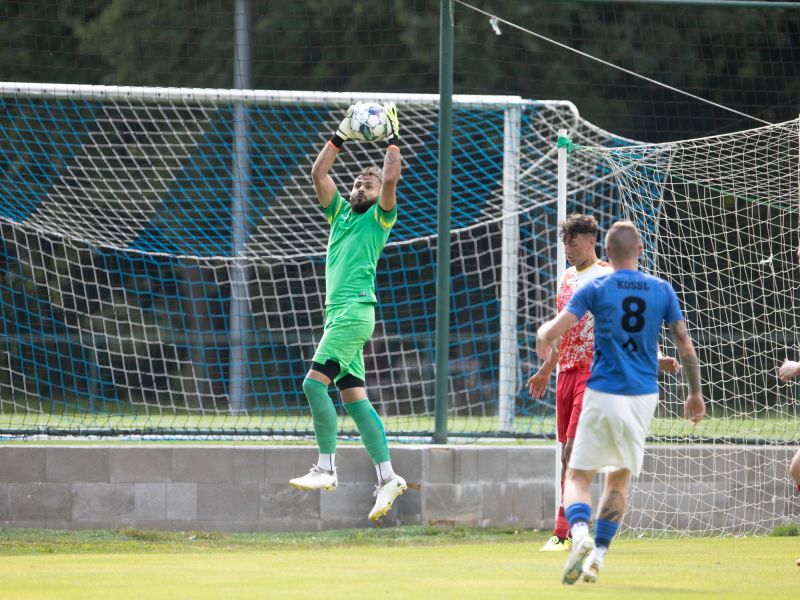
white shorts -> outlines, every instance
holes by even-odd
[[[569,468],[591,471],[614,471],[627,468],[633,477],[639,474],[643,461],[645,440],[658,403],[658,394],[627,396],[598,392],[587,387],[583,400],[583,409],[581,414],[569,463]]]

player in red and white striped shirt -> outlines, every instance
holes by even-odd
[[[527,386],[532,398],[544,396],[552,370],[558,365],[556,393],[557,437],[562,446],[562,492],[564,475],[571,451],[582,405],[583,394],[590,371],[593,353],[594,335],[594,321],[591,314],[587,314],[566,333],[562,336],[559,348],[553,348],[548,359],[528,381]],[[559,280],[556,297],[557,313],[562,310],[576,291],[587,282],[613,272],[611,266],[598,258],[595,250],[599,231],[597,221],[591,216],[573,214],[559,226],[560,236],[564,244],[567,259],[571,265]],[[569,528],[562,505],[559,510],[553,535],[541,551],[556,551],[569,550],[571,544],[568,540]]]

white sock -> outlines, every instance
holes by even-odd
[[[317,463],[317,468],[331,472],[335,471],[335,454],[324,454],[320,453]]]
[[[596,546],[590,555],[589,564],[596,563],[600,569],[602,568],[604,560],[608,547]]]
[[[573,541],[576,545],[582,538],[589,534],[589,530],[588,523],[584,522],[576,522],[571,528],[571,534]]]
[[[395,477],[395,473],[393,470],[392,465],[390,461],[387,461],[375,464],[376,473],[378,478],[379,484],[383,483],[390,480]]]

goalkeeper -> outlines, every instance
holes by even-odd
[[[365,169],[356,177],[347,200],[339,193],[329,172],[344,143],[355,137],[350,123],[354,108],[350,107],[336,132],[319,154],[312,168],[311,175],[319,203],[330,226],[326,260],[326,296],[324,316],[324,332],[303,383],[303,389],[311,409],[319,456],[317,462],[306,475],[290,480],[290,485],[303,490],[335,490],[338,482],[335,458],[337,427],[337,412],[327,390],[332,381],[338,387],[345,409],[354,421],[376,470],[378,481],[374,495],[376,499],[368,518],[376,521],[390,510],[395,499],[407,489],[406,481],[393,471],[384,426],[368,399],[365,386],[364,346],[371,336],[375,326],[375,279],[377,263],[397,217],[396,189],[401,173],[401,156],[399,148],[399,125],[396,107],[391,103],[385,106],[388,119],[387,146],[382,170],[372,166]]]

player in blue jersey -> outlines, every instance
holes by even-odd
[[[705,407],[701,391],[699,364],[675,292],[668,282],[638,271],[638,258],[644,251],[636,227],[628,221],[618,221],[606,234],[605,249],[614,271],[583,286],[557,316],[540,327],[537,336],[537,353],[542,360],[546,360],[554,343],[589,310],[595,318],[594,356],[564,487],[564,506],[574,544],[563,573],[562,582],[573,585],[580,577],[589,582],[596,581],[610,543],[617,530],[625,509],[630,478],[638,475],[643,461],[646,436],[658,402],[658,345],[662,323],[666,322],[677,348],[689,389],[684,408],[685,417],[696,423],[704,417]],[[591,511],[590,483],[598,471],[608,472],[596,522],[594,540],[589,534]]]

